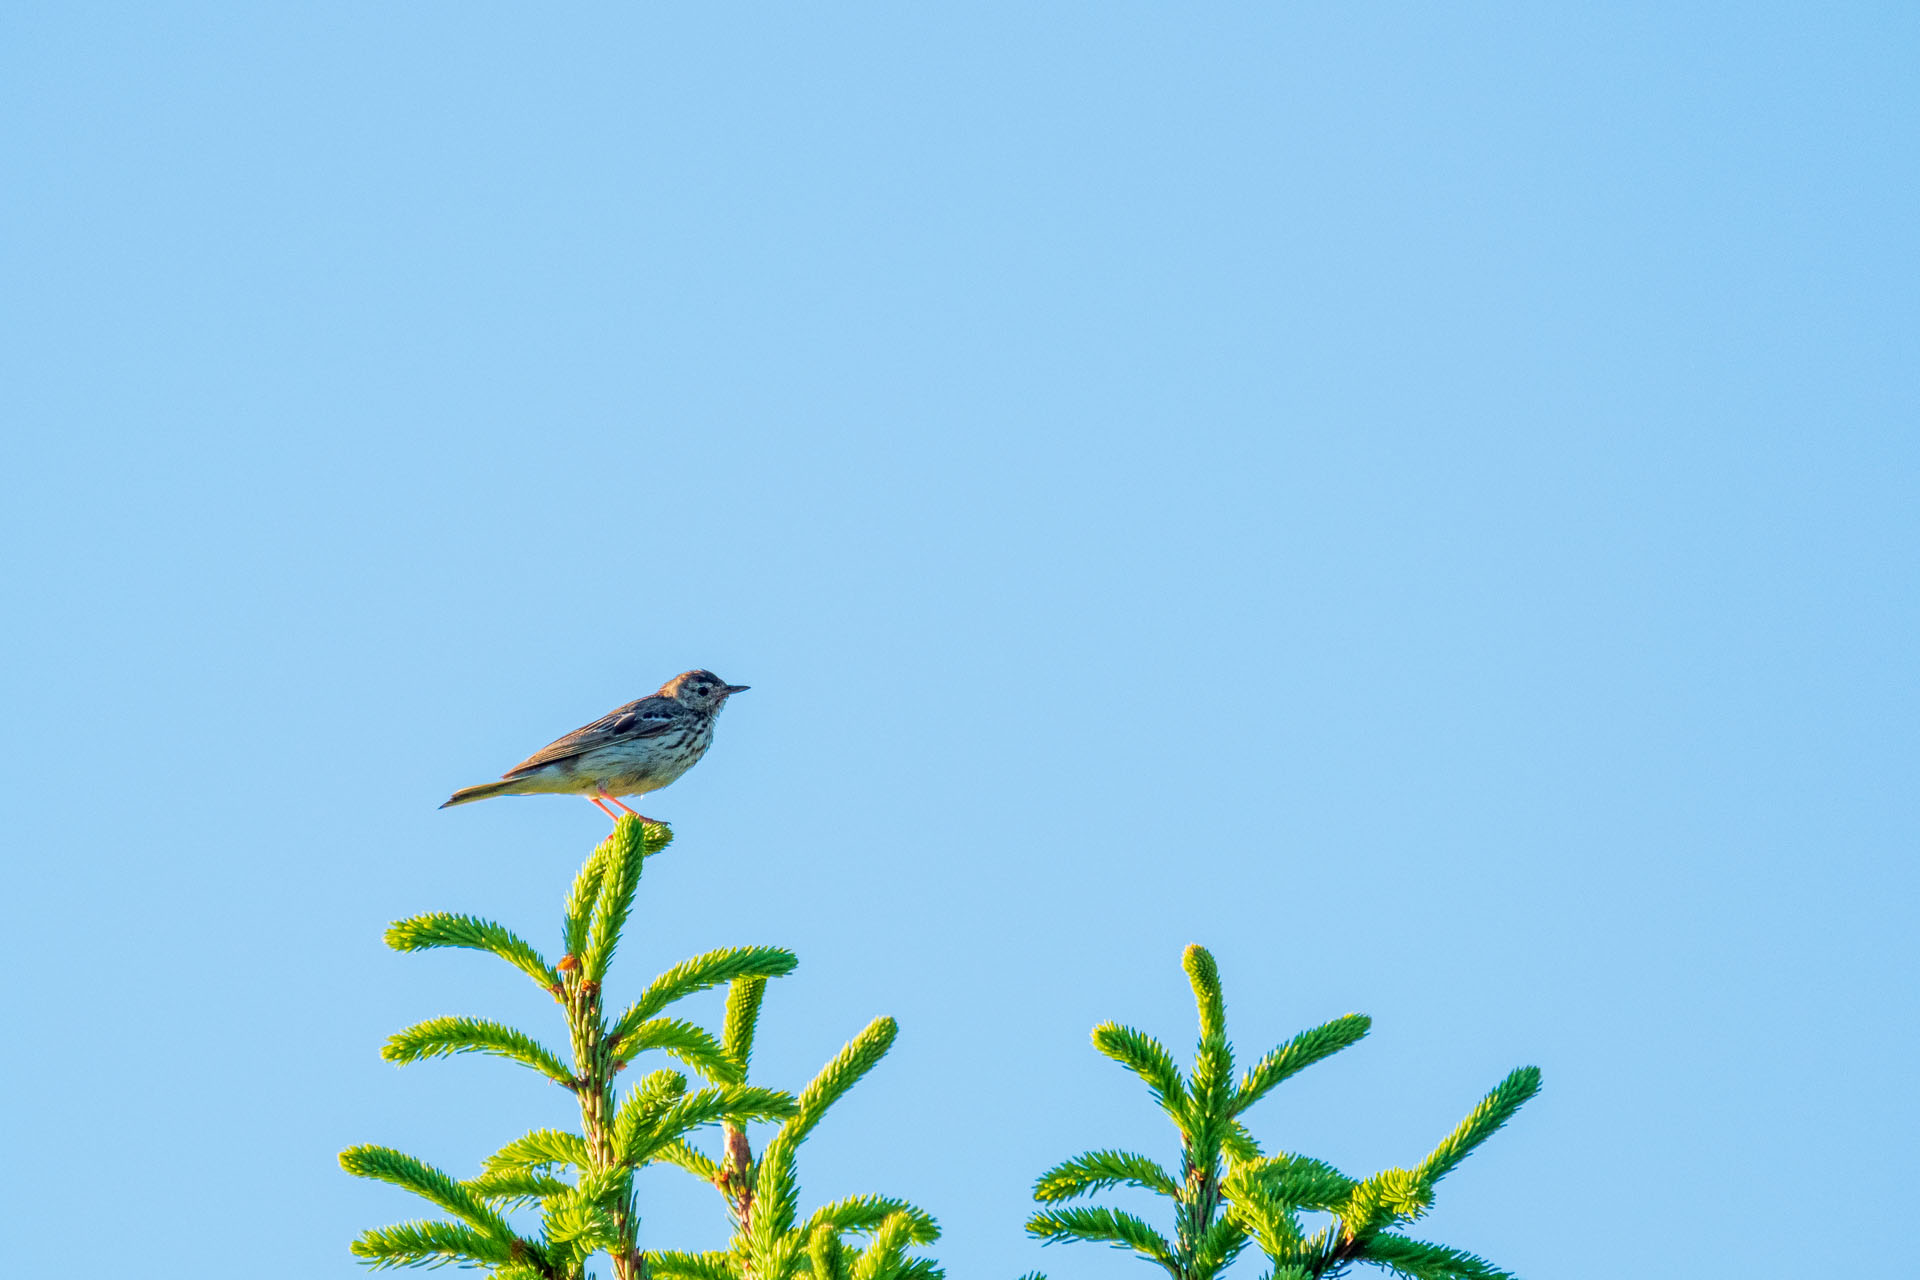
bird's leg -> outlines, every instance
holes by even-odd
[[[648,824],[659,825],[656,821],[642,814],[628,806],[617,797],[602,790],[598,793],[600,798],[610,802],[618,808]]]
[[[608,808],[600,796],[588,796],[589,802],[598,808],[613,821],[617,823],[620,816]]]

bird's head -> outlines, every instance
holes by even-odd
[[[685,705],[709,714],[717,713],[731,695],[745,690],[749,687],[729,685],[711,672],[703,669],[697,669],[680,674],[669,681],[659,690],[660,695],[674,698]]]

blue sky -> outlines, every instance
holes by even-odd
[[[691,665],[746,684],[701,768],[648,804],[680,837],[650,872],[616,989],[709,946],[777,942],[802,960],[769,994],[760,1060],[765,1082],[796,1087],[875,1014],[901,1019],[898,1048],[805,1149],[803,1195],[906,1194],[939,1215],[951,1275],[1094,1280],[1138,1265],[1098,1249],[1039,1248],[1020,1233],[1034,1175],[1088,1145],[1170,1150],[1146,1097],[1086,1041],[1110,1017],[1191,1043],[1179,948],[1198,939],[1218,953],[1243,1053],[1350,1009],[1374,1015],[1375,1034],[1264,1103],[1257,1136],[1364,1171],[1416,1159],[1510,1066],[1541,1064],[1547,1092],[1446,1184],[1426,1232],[1534,1277],[1780,1275],[1817,1256],[1885,1276],[1904,1252],[1915,1149],[1916,267],[1919,19],[1907,5],[876,6],[17,4],[0,17],[0,376],[7,388],[5,762],[9,1266],[27,1276],[110,1258],[153,1275],[347,1277],[352,1233],[416,1213],[407,1196],[342,1175],[337,1150],[378,1140],[465,1171],[502,1140],[566,1115],[555,1090],[486,1059],[391,1068],[377,1045],[410,1020],[467,1011],[551,1031],[552,1008],[496,961],[385,952],[383,924],[431,908],[491,913],[551,947],[566,879],[607,824],[584,802],[539,798],[436,811],[439,800]],[[670,1170],[645,1186],[648,1243],[703,1247],[723,1234],[712,1196]]]

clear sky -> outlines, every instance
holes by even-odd
[[[497,1060],[385,1065],[379,1042],[414,1019],[466,1011],[553,1032],[553,1006],[487,957],[387,953],[386,921],[442,907],[496,915],[551,948],[566,881],[607,822],[572,798],[437,803],[692,665],[744,684],[701,767],[647,804],[680,838],[650,872],[614,996],[696,950],[755,941],[794,947],[802,966],[769,993],[760,1062],[765,1083],[796,1087],[875,1014],[900,1018],[899,1046],[803,1153],[807,1203],[865,1190],[908,1195],[940,1217],[955,1280],[1145,1275],[1121,1255],[1024,1239],[1033,1176],[1088,1145],[1171,1149],[1144,1093],[1086,1041],[1110,1017],[1191,1046],[1180,947],[1215,948],[1243,1053],[1349,1009],[1375,1015],[1373,1037],[1287,1086],[1255,1114],[1257,1136],[1364,1171],[1417,1159],[1511,1066],[1539,1063],[1547,1091],[1449,1182],[1423,1231],[1537,1278],[1901,1273],[1915,1176],[1916,644],[1920,11],[1910,4],[1138,5],[13,4],[0,13],[5,761],[6,1271],[346,1278],[356,1230],[417,1214],[411,1197],[339,1172],[342,1146],[384,1141],[466,1173],[499,1142],[567,1114],[560,1092]],[[669,1169],[645,1182],[647,1243],[706,1247],[724,1230],[712,1194]]]

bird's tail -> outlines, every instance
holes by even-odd
[[[479,800],[511,792],[518,784],[510,779],[497,782],[478,785],[458,790],[439,808],[444,808]]]

